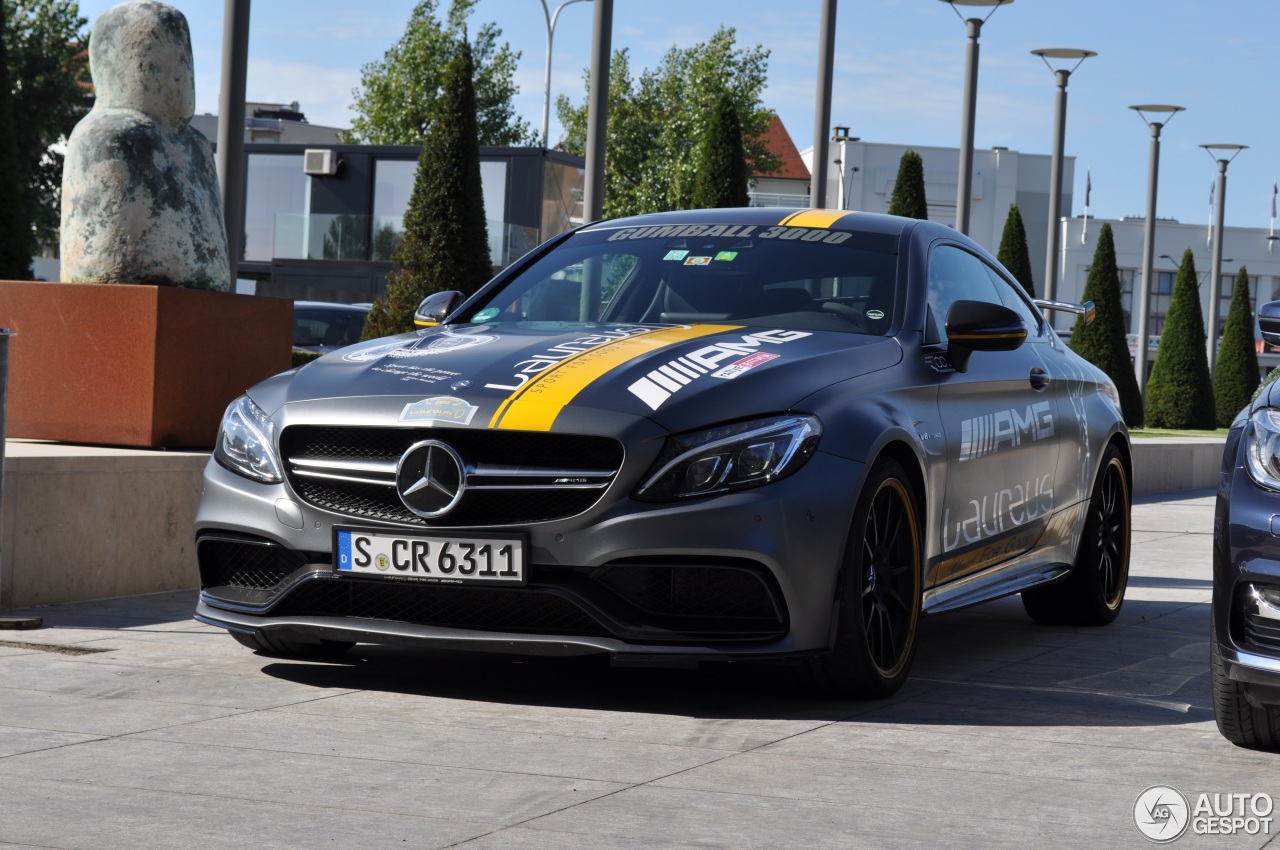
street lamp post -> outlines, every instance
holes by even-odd
[[[1161,104],[1145,104],[1130,106],[1150,128],[1151,135],[1147,205],[1144,226],[1144,250],[1139,295],[1137,332],[1138,340],[1134,366],[1139,393],[1145,399],[1145,390],[1147,370],[1150,300],[1150,293],[1152,277],[1160,146],[1160,135],[1162,128],[1177,112],[1184,111],[1184,107]],[[1159,121],[1151,120],[1145,113],[1150,113],[1163,119]]]
[[[550,12],[546,0],[540,0],[543,8],[546,26],[546,50],[543,115],[541,139],[543,148],[548,147],[549,118],[551,87],[552,47],[555,27],[561,11],[569,5],[579,2],[589,2],[593,0],[565,0],[555,9],[554,13]]]
[[[1084,60],[1097,55],[1095,51],[1065,48],[1033,49],[1032,54],[1040,57],[1055,75],[1057,86],[1053,149],[1051,163],[1049,215],[1047,241],[1044,298],[1051,301],[1056,299],[1058,264],[1057,260],[1061,214],[1062,178],[1067,96],[1066,89],[1070,76]],[[1062,60],[1077,60],[1071,68],[1055,68],[1049,59]]]
[[[949,5],[966,24],[968,37],[966,52],[966,64],[964,98],[962,109],[961,143],[957,197],[956,229],[968,236],[971,201],[971,185],[974,145],[974,131],[979,48],[979,39],[982,26],[994,13],[995,7],[983,18],[966,18],[955,6],[997,7],[1010,4],[1014,0],[941,0]]]
[[[1227,166],[1247,145],[1213,143],[1201,145],[1211,157],[1216,159],[1218,167],[1217,185],[1216,189],[1217,205],[1215,212],[1215,228],[1211,266],[1207,337],[1206,341],[1208,361],[1211,376],[1215,370],[1218,336],[1219,296],[1221,288],[1221,273],[1226,182]],[[1227,152],[1231,156],[1225,159]]]

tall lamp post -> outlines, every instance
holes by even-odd
[[[1137,333],[1137,352],[1134,365],[1139,393],[1145,399],[1145,390],[1147,371],[1150,301],[1150,294],[1153,271],[1153,260],[1161,130],[1176,113],[1184,111],[1184,107],[1164,104],[1144,104],[1130,106],[1149,127],[1151,134],[1147,204],[1144,226],[1144,248],[1139,295]],[[1162,120],[1153,120],[1148,114],[1157,117]]]
[[[1057,261],[1061,215],[1062,179],[1068,79],[1084,60],[1097,55],[1095,51],[1066,48],[1051,48],[1031,51],[1033,55],[1039,56],[1054,74],[1057,82],[1053,149],[1051,163],[1050,190],[1044,293],[1044,298],[1051,301],[1056,299],[1058,265]],[[1076,60],[1071,68],[1056,68],[1050,59],[1069,62]]]
[[[554,13],[550,12],[546,0],[540,0],[543,6],[546,28],[546,48],[544,94],[544,102],[541,139],[543,148],[548,147],[549,118],[551,87],[552,47],[555,27],[561,11],[570,4],[581,2],[592,2],[592,0],[565,0],[555,9]]]
[[[1221,288],[1221,272],[1227,166],[1247,145],[1213,143],[1201,145],[1211,157],[1216,159],[1218,167],[1217,185],[1216,189],[1217,205],[1215,212],[1215,229],[1212,254],[1209,299],[1207,339],[1206,343],[1209,368],[1212,376],[1216,363],[1218,335],[1219,295]],[[1230,152],[1230,158],[1225,157]]]
[[[983,18],[966,18],[956,6],[986,7],[997,7],[1010,4],[1014,0],[941,0],[949,5],[966,24],[968,37],[966,52],[966,63],[964,97],[962,110],[961,147],[960,153],[957,198],[956,229],[968,236],[971,204],[971,185],[974,147],[974,131],[979,48],[979,39],[982,26],[995,12],[994,8]]]

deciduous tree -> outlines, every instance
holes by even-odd
[[[457,289],[469,295],[489,279],[492,273],[481,187],[471,52],[466,42],[460,42],[445,71],[445,81],[438,115],[423,143],[414,186],[404,220],[404,232],[391,258],[396,267],[388,276],[387,291],[376,300],[364,326],[364,340],[413,330],[413,312],[424,297],[435,292]]]
[[[30,263],[33,251],[33,234],[29,215],[26,210],[24,186],[20,183],[12,115],[12,90],[10,86],[5,35],[9,13],[6,5],[0,1],[0,196],[10,200],[0,204],[0,280],[26,279],[29,275]]]
[[[627,50],[616,51],[611,59],[604,197],[605,218],[692,207],[693,190],[701,164],[698,148],[709,127],[713,105],[723,92],[731,99],[741,124],[746,157],[755,173],[767,173],[778,168],[778,159],[762,142],[773,113],[762,106],[761,96],[766,80],[768,51],[762,47],[738,48],[734,29],[722,27],[707,41],[688,48],[671,47],[657,69],[643,71],[637,79],[632,77]],[[587,111],[586,98],[576,107],[563,95],[557,99],[557,114],[565,133],[560,148],[577,155],[585,154]]]
[[[1214,429],[1216,425],[1216,410],[1206,351],[1204,324],[1198,289],[1198,280],[1191,250],[1187,248],[1181,262],[1147,390],[1145,423],[1148,427],[1179,429]]]
[[[3,36],[5,47],[14,152],[13,169],[21,198],[6,194],[2,203],[7,204],[15,197],[35,231],[27,247],[28,261],[39,243],[55,242],[59,224],[63,156],[54,146],[69,134],[83,113],[86,90],[81,84],[88,81],[84,28],[86,23],[75,0],[0,0],[4,7],[6,24]]]
[[[1130,428],[1143,424],[1143,405],[1127,344],[1113,234],[1109,224],[1104,224],[1099,234],[1097,246],[1084,291],[1084,300],[1094,302],[1096,312],[1094,321],[1086,325],[1082,317],[1078,317],[1069,343],[1072,349],[1105,372],[1115,384],[1119,393],[1123,417]],[[1018,211],[1015,204],[1011,209],[1010,219]]]
[[[452,0],[445,20],[437,19],[438,0],[420,0],[413,10],[401,39],[387,51],[383,59],[363,66],[361,86],[353,92],[355,116],[351,130],[339,136],[343,142],[377,144],[419,144],[432,127],[442,108],[445,70],[460,41],[467,41],[466,20],[479,0]],[[482,24],[470,45],[475,69],[473,83],[479,139],[482,145],[536,145],[540,143],[530,124],[516,115],[512,100],[518,89],[513,79],[521,53],[498,41],[502,31],[492,23]]]

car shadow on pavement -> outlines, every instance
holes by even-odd
[[[613,667],[604,656],[548,658],[432,651],[403,647],[359,645],[338,663],[306,663],[263,658],[265,675],[318,688],[369,691],[501,704],[720,718],[855,720],[859,722],[999,726],[1154,726],[1200,722],[1211,718],[1208,670],[1208,605],[1133,600],[1116,623],[1100,629],[1039,626],[1026,617],[1016,597],[967,610],[924,618],[915,665],[903,690],[888,700],[862,701],[821,697],[808,688],[796,668],[783,663],[705,663],[694,669]]]

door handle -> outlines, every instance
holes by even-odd
[[[1042,391],[1049,386],[1051,379],[1047,372],[1037,367],[1031,369],[1029,378],[1032,388],[1038,391]]]

